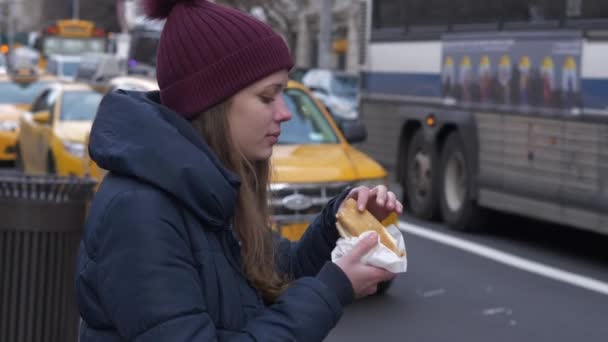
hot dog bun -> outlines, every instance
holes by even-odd
[[[349,197],[342,205],[336,216],[337,220],[337,226],[340,233],[343,237],[356,237],[367,231],[371,230],[376,231],[380,238],[381,243],[398,255],[403,256],[403,252],[398,250],[397,241],[391,236],[383,225],[367,210],[359,211],[357,207],[357,202],[353,199]]]

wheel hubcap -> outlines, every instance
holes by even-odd
[[[431,183],[431,164],[430,157],[425,153],[421,151],[418,151],[415,156],[413,164],[411,167],[412,169],[412,176],[413,186],[417,199],[421,200],[425,199],[428,195],[430,191]]]
[[[444,187],[446,203],[451,211],[456,212],[460,210],[464,203],[466,191],[466,178],[464,158],[459,152],[451,156],[448,161],[446,167]]]

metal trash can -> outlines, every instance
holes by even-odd
[[[74,281],[75,263],[88,203],[92,195],[95,184],[95,180],[67,177],[45,176],[30,176],[17,173],[0,174],[0,341],[20,342],[24,341],[67,342],[77,341],[79,316],[75,300]]]

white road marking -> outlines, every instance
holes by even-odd
[[[608,283],[574,273],[566,271],[533,261],[473,242],[431,230],[402,221],[398,221],[398,226],[401,231],[416,235],[425,238],[487,258],[497,262],[549,278],[603,294],[608,296]]]

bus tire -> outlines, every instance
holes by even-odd
[[[475,180],[472,175],[471,164],[466,155],[464,145],[456,130],[448,135],[441,153],[440,167],[439,192],[439,203],[441,215],[446,225],[453,229],[463,231],[471,231],[479,229],[482,219],[481,210],[478,206],[471,193],[471,182]]]
[[[409,142],[406,156],[405,173],[403,177],[402,185],[404,190],[405,208],[409,212],[415,217],[426,220],[431,220],[437,218],[438,214],[436,176],[437,157],[431,147],[425,142],[423,129],[418,129],[413,135]]]

